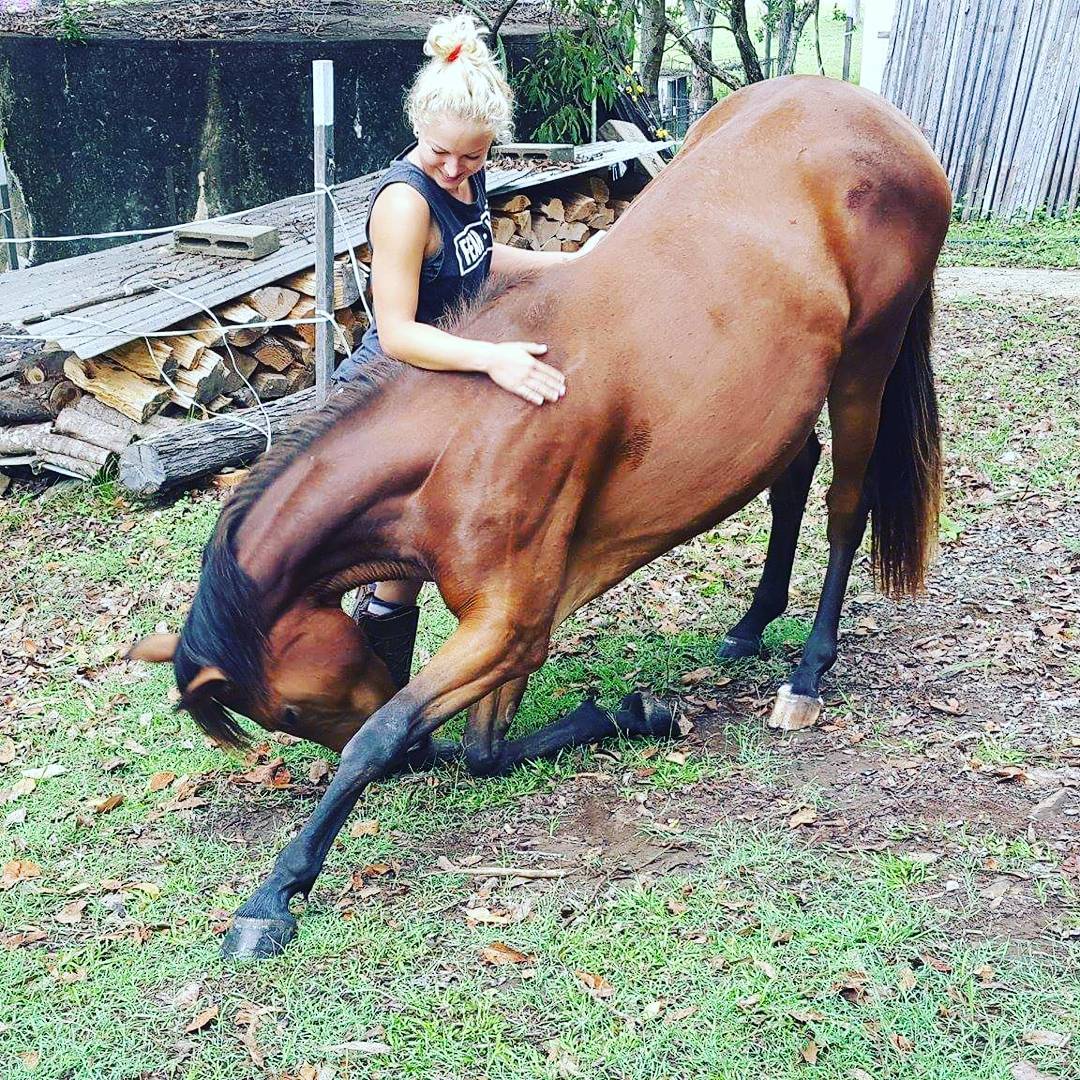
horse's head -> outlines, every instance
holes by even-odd
[[[359,626],[340,609],[324,607],[293,608],[274,623],[267,638],[262,683],[257,692],[243,685],[222,666],[192,664],[184,654],[184,637],[174,634],[152,634],[135,643],[127,657],[153,663],[173,662],[182,703],[206,732],[221,743],[238,743],[244,737],[226,710],[242,714],[268,730],[283,731],[340,751],[365,720],[394,695],[395,687],[384,663],[371,650]]]

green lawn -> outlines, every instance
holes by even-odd
[[[160,624],[177,627],[193,593],[201,548],[220,507],[215,495],[197,492],[155,509],[133,506],[109,484],[55,491],[49,501],[11,493],[0,502],[5,574],[0,583],[0,867],[0,1076],[76,1080],[410,1077],[463,1080],[596,1076],[656,1080],[1004,1080],[1021,1059],[1060,1080],[1080,1074],[1080,979],[1076,941],[1038,948],[992,925],[972,883],[988,862],[1050,894],[1048,851],[1030,837],[939,825],[960,854],[930,865],[906,853],[810,842],[787,822],[796,805],[844,814],[796,778],[799,757],[780,756],[746,700],[770,694],[808,628],[803,613],[821,583],[821,478],[795,575],[796,613],[772,629],[777,658],[715,672],[691,692],[681,675],[711,664],[713,640],[743,606],[764,552],[766,514],[759,502],[576,619],[531,687],[521,723],[535,727],[595,688],[609,704],[634,685],[737,702],[723,739],[672,755],[642,742],[568,754],[495,781],[475,781],[454,769],[387,780],[366,793],[302,913],[300,937],[284,958],[260,966],[224,964],[216,954],[222,928],[326,784],[318,748],[269,740],[248,762],[208,747],[186,716],[173,712],[168,671],[129,668],[119,657],[128,642]],[[947,541],[995,511],[977,489],[988,484],[1001,506],[1029,491],[1075,498],[1080,440],[1075,317],[1052,305],[987,304],[972,300],[944,308],[939,368],[950,466]],[[593,815],[620,816],[631,839],[687,851],[688,865],[665,873],[616,872],[615,855],[598,848],[565,881],[487,884],[460,871],[470,861],[521,866],[521,834],[533,837],[530,860],[570,842]],[[1006,717],[971,746],[988,764],[1015,765],[1028,757],[1008,723],[1037,724],[1038,716]],[[770,820],[724,819],[721,792],[738,789],[779,808]],[[451,629],[450,616],[429,598],[420,659]],[[973,899],[950,907],[940,902],[952,879]],[[886,756],[915,752],[885,738],[885,715],[876,718]],[[1057,890],[1077,905],[1076,888],[1064,877]],[[938,843],[935,832],[912,832],[918,846]],[[651,804],[682,809],[638,817]],[[869,587],[861,565],[851,594]]]

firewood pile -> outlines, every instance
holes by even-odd
[[[235,298],[205,314],[181,318],[166,335],[135,340],[87,360],[64,352],[13,354],[0,365],[0,463],[19,459],[89,480],[110,465],[135,441],[147,445],[138,487],[144,495],[208,474],[202,464],[193,474],[185,460],[183,422],[258,406],[249,423],[213,420],[190,431],[195,461],[213,463],[222,455],[205,449],[216,440],[238,461],[254,456],[262,444],[250,424],[285,424],[313,403],[311,393],[299,394],[314,385],[315,321],[268,328],[261,323],[315,319],[315,274],[313,268]],[[607,230],[629,206],[632,188],[614,193],[602,176],[585,174],[490,201],[495,242],[543,252],[576,252],[596,233]],[[333,345],[340,358],[353,352],[368,325],[356,277],[347,254],[335,260]],[[169,462],[159,462],[154,444],[168,433]],[[370,264],[370,250],[366,244],[355,250],[360,263]]]
[[[629,199],[613,198],[610,187],[602,177],[587,175],[572,180],[559,188],[559,194],[549,193],[530,196],[523,193],[491,200],[492,224],[495,241],[515,247],[539,251],[577,252],[595,232],[606,231],[629,205]]]

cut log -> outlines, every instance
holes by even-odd
[[[217,397],[223,392],[225,382],[230,370],[221,355],[208,349],[199,364],[190,370],[178,372],[174,381],[182,397],[192,397],[196,403],[205,404]]]
[[[60,412],[53,426],[53,430],[58,434],[71,436],[118,453],[133,440],[134,434],[132,430],[126,430],[91,416],[75,406],[69,406]]]
[[[51,433],[40,440],[39,453],[52,453],[82,460],[101,468],[107,463],[113,451],[100,446],[64,435],[55,433]]]
[[[508,220],[512,222],[517,233],[528,237],[531,233],[531,214],[527,209],[519,212],[511,214],[499,215],[500,219]]]
[[[49,435],[52,430],[52,423],[30,423],[11,426],[0,426],[0,456],[9,456],[20,455],[35,452],[39,447],[41,439]]]
[[[561,240],[573,241],[579,243],[584,241],[589,236],[589,226],[584,222],[579,221],[571,222],[568,221],[559,226],[556,236]]]
[[[182,423],[180,419],[156,415],[152,416],[143,424],[138,423],[89,394],[85,394],[72,407],[87,416],[124,432],[132,438],[143,437],[171,429]]]
[[[599,208],[595,200],[588,196],[577,194],[570,196],[564,203],[564,221],[569,222],[581,222],[586,221],[596,213]]]
[[[601,206],[606,204],[611,196],[610,187],[602,177],[594,174],[590,174],[575,179],[572,183],[572,189],[591,198]]]
[[[171,347],[166,341],[159,339],[137,339],[103,353],[103,358],[151,381],[156,381],[164,375],[172,378],[178,366]]]
[[[100,471],[100,466],[85,460],[68,456],[51,451],[40,451],[37,460],[38,465],[44,466],[53,470],[88,480],[94,479]]]
[[[250,346],[247,352],[260,363],[276,371],[283,371],[297,359],[298,353],[286,343],[275,336],[268,334]]]
[[[289,392],[289,375],[283,372],[277,372],[261,371],[251,377],[251,384],[261,400],[267,401],[283,397]]]
[[[307,347],[314,349],[316,323],[304,323],[291,328],[291,330],[277,331],[278,336],[284,338],[290,333],[297,335],[305,342]],[[315,303],[313,299],[302,295],[301,298],[288,314],[287,318],[291,320],[310,319],[314,317]]]
[[[225,358],[226,374],[222,390],[223,394],[231,395],[245,387],[258,366],[258,362],[255,357],[239,350],[234,350],[232,358]]]
[[[162,408],[169,399],[170,390],[166,386],[153,383],[125,369],[99,359],[83,360],[70,356],[65,362],[64,369],[69,378],[78,386],[137,422],[142,423]]]
[[[0,425],[12,425],[35,424],[46,420],[51,421],[54,415],[46,402],[20,394],[0,393]]]
[[[594,230],[606,230],[614,221],[614,210],[610,207],[603,207],[587,221],[590,229]]]
[[[560,250],[563,252],[576,252],[580,250],[582,246],[581,242],[570,240],[562,240],[560,243]]]
[[[189,368],[198,363],[205,346],[200,340],[192,336],[182,336],[168,339],[179,368]]]
[[[292,394],[314,385],[315,379],[314,365],[297,364],[284,373],[289,378],[287,393]]]
[[[562,222],[553,220],[536,212],[532,217],[532,234],[538,245],[542,246],[550,240],[555,237]]]
[[[276,321],[286,318],[289,312],[299,299],[300,295],[298,291],[276,286],[266,286],[252,292],[242,299],[253,308],[267,321]]]
[[[137,442],[126,448],[120,456],[119,481],[127,490],[143,496],[151,496],[166,490],[188,484],[219,471],[227,466],[237,465],[262,453],[265,447],[265,437],[259,430],[269,416],[272,432],[279,434],[295,423],[297,418],[311,411],[315,405],[314,389],[309,389],[258,409],[218,417],[205,421],[183,425],[180,429]]]
[[[563,202],[559,197],[550,197],[539,204],[539,210],[540,214],[545,217],[557,222],[561,222],[565,220],[565,210]]]
[[[350,306],[359,299],[359,291],[350,263],[335,261],[333,278],[334,286],[332,307],[336,309]],[[286,278],[281,284],[306,296],[314,298],[315,294],[315,271],[311,269]]]
[[[613,220],[617,220],[629,207],[631,204],[629,200],[621,199],[611,199],[609,207],[613,214]]]
[[[539,250],[547,252],[557,252],[562,251],[562,245],[563,241],[556,237],[552,237],[541,246]]]
[[[502,212],[513,214],[528,210],[531,206],[531,201],[529,197],[519,193],[508,197],[498,198],[491,201],[490,205],[493,211]]]
[[[263,317],[257,309],[242,301],[236,301],[221,305],[214,309],[216,314],[224,321],[244,325],[250,323],[263,321]]]
[[[214,413],[222,412],[232,406],[232,399],[228,395],[223,394],[209,402],[206,407],[209,412]]]
[[[516,233],[508,242],[508,246],[525,250],[533,250],[534,239],[531,236],[527,237]]]
[[[204,344],[213,346],[219,343],[223,336],[231,344],[241,348],[251,344],[264,334],[264,329],[260,328],[222,326],[209,315],[201,315],[186,321],[196,338]]]
[[[506,244],[515,232],[515,227],[514,222],[510,217],[494,215],[491,220],[494,242],[501,244]]]

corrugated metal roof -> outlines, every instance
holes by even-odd
[[[267,257],[251,262],[175,252],[168,235],[0,275],[0,322],[16,326],[43,312],[85,302],[86,306],[72,313],[52,316],[25,328],[30,337],[55,344],[86,359],[147,334],[159,331],[250,291],[312,267],[315,256],[314,200],[310,196],[289,198],[249,210],[231,220],[277,227],[282,247]],[[492,167],[488,175],[489,195],[507,193],[608,167],[672,145],[667,142],[604,142],[578,147],[579,160],[572,165],[523,165],[517,168]],[[382,171],[341,183],[333,188],[340,215],[335,223],[335,250],[340,253],[364,240],[364,220],[368,196]],[[95,298],[144,284],[161,287],[136,296],[94,303]],[[160,289],[168,289],[191,299],[185,302]]]

